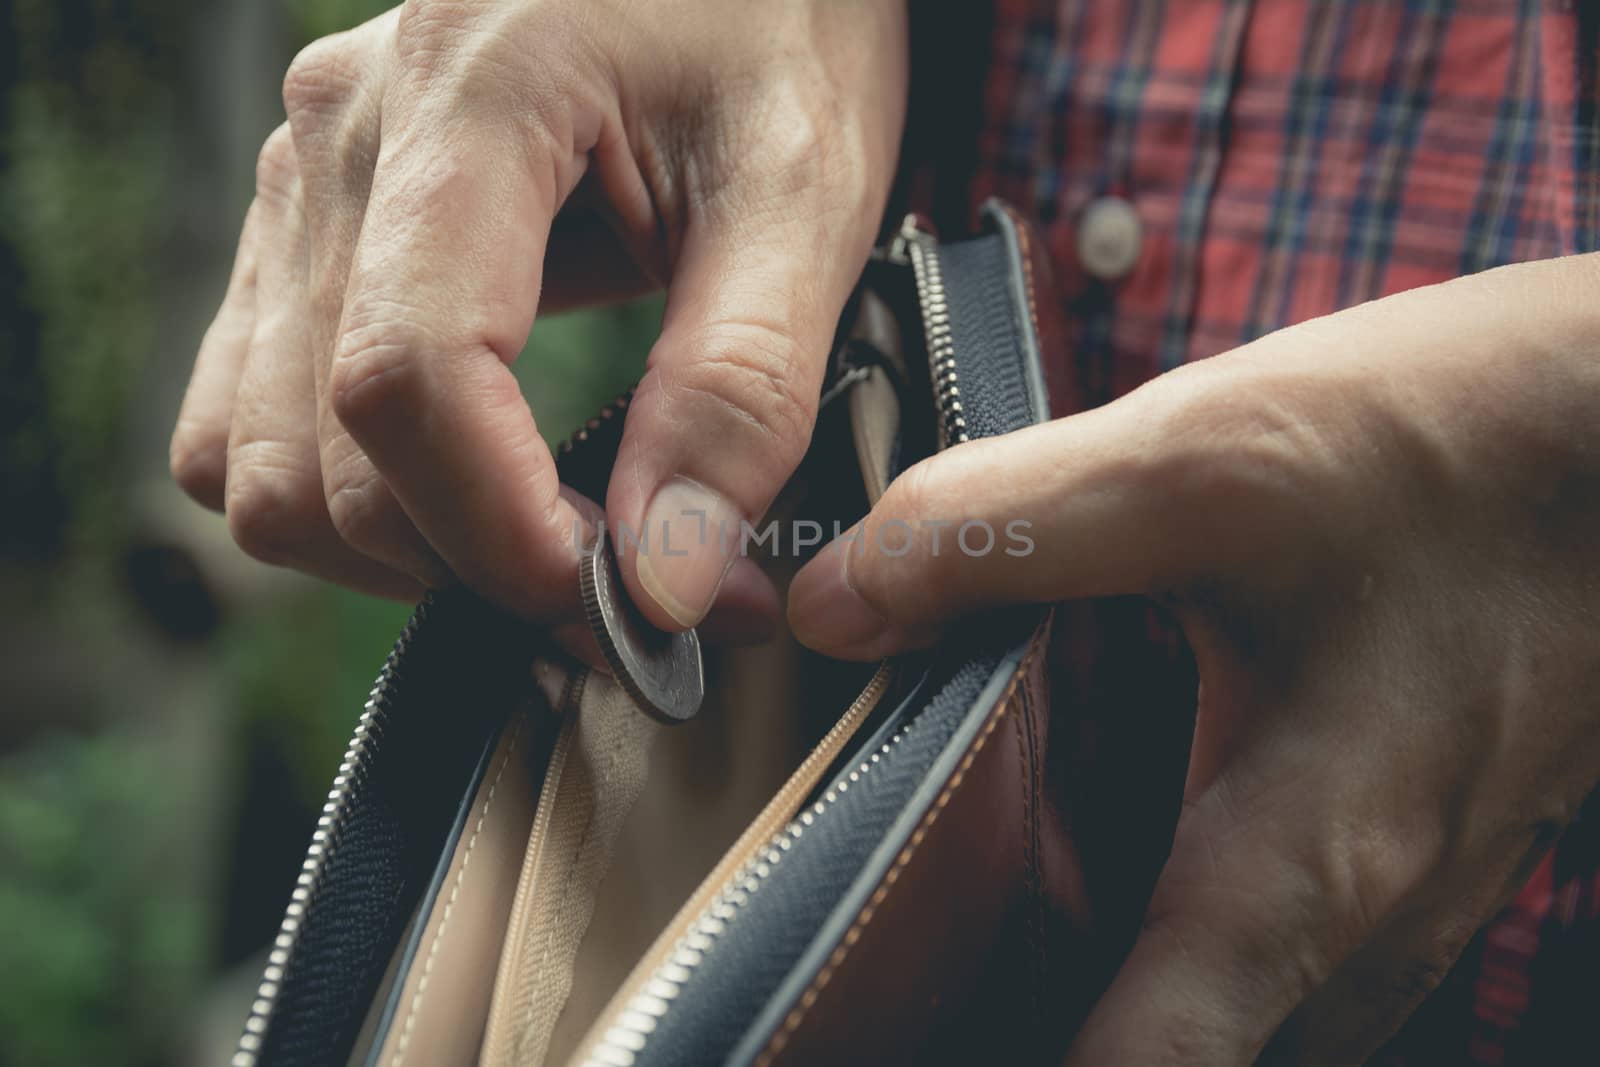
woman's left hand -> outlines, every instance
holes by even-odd
[[[861,541],[836,540],[795,579],[788,608],[795,631],[813,648],[863,660],[931,642],[950,619],[991,605],[1133,593],[1156,595],[1174,607],[1198,659],[1202,689],[1184,812],[1135,949],[1074,1045],[1071,1064],[1250,1064],[1268,1047],[1304,1063],[1357,1063],[1377,1047],[1440,980],[1476,930],[1509,898],[1600,778],[1600,255],[1515,266],[1410,292],[1281,331],[1223,356],[1182,368],[1101,409],[948,451],[903,474],[867,518]]]

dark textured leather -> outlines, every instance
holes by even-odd
[[[531,689],[527,669],[528,628],[465,594],[435,593],[420,608],[384,669],[386,712],[380,731],[381,756],[356,773],[362,784],[352,795],[318,889],[304,915],[261,1054],[262,1063],[305,1065],[345,1061],[408,921],[459,828],[461,803],[505,713]]]
[[[1007,249],[1003,241],[993,236],[943,246],[939,253],[949,293],[951,329],[959,368],[960,397],[968,430],[974,438],[994,436],[1042,420],[1044,397],[1034,395],[1022,370],[1028,358],[1021,339],[1032,334],[1025,321],[1019,321],[1009,285]],[[995,346],[989,362],[996,373],[975,373],[967,365],[975,349]]]

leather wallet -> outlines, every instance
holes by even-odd
[[[236,1067],[351,1063],[375,1067],[867,1063],[993,1058],[997,1032],[1023,1048],[1056,981],[1046,950],[1080,893],[1070,842],[1041,794],[1048,724],[1047,609],[1017,608],[964,623],[932,650],[863,666],[811,654],[786,635],[763,647],[707,650],[705,707],[687,724],[664,725],[642,715],[614,678],[576,663],[538,629],[455,589],[433,594],[417,608],[376,681],[327,799],[233,1061]],[[803,521],[831,533],[859,520],[896,475],[924,455],[1048,419],[1051,407],[1041,350],[1060,344],[1040,242],[1010,207],[990,201],[974,237],[944,242],[913,216],[874,254],[840,324],[811,449],[770,513],[783,521],[761,562],[781,589],[804,558],[782,540]],[[600,500],[621,433],[626,397],[585,425],[557,458],[563,481]]]

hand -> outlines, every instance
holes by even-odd
[[[508,365],[523,346],[536,313],[669,285],[664,322],[630,415],[606,504],[610,519],[637,531],[694,507],[733,526],[761,515],[807,447],[832,330],[874,238],[893,170],[906,99],[904,1],[666,5],[574,0],[412,0],[358,29],[314,43],[292,63],[283,87],[289,121],[266,141],[229,291],[201,348],[172,442],[173,473],[192,497],[225,513],[236,540],[252,555],[373,592],[407,598],[456,578],[530,618],[562,619],[577,609],[575,527],[584,504],[564,491]],[[728,562],[713,549],[680,555],[639,554],[623,576],[644,611],[662,626],[685,628],[705,615]]]
[[[1144,592],[1172,603],[1196,655],[1202,690],[1183,814],[1135,949],[1075,1043],[1071,1064],[1251,1064],[1266,1048],[1272,1062],[1357,1063],[1374,1050],[1440,980],[1475,931],[1509,898],[1600,777],[1600,315],[1600,256],[1511,267],[1390,298],[1279,332],[1229,354],[1178,370],[1103,408],[990,441],[962,445],[906,472],[867,518],[860,549],[841,538],[814,559],[791,586],[789,616],[802,640],[834,654],[866,659],[931,641],[952,617],[994,604]],[[954,540],[962,520],[987,523],[996,548],[973,559]],[[875,531],[897,519],[920,533],[907,554],[897,527],[878,550]],[[979,552],[987,536],[973,525],[965,543]]]

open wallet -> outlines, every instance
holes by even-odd
[[[1048,728],[1047,608],[1015,608],[966,622],[932,649],[877,664],[842,663],[804,649],[786,634],[763,646],[704,650],[702,706],[687,722],[666,723],[643,713],[629,679],[578,664],[541,628],[511,617],[461,589],[430,594],[405,626],[367,701],[324,807],[232,1063],[237,1067],[334,1064],[404,1067],[962,1062],[1058,1056],[1070,1034],[1046,1033],[1072,967],[1060,947],[1083,882],[1067,825],[1041,785]],[[858,521],[898,473],[932,452],[1048,419],[1051,407],[1040,350],[1060,343],[1040,241],[1007,205],[989,202],[973,237],[942,241],[913,216],[875,252],[839,326],[810,451],[772,509],[781,542],[749,548],[781,591],[802,561],[783,540],[804,521],[832,534]],[[626,396],[591,420],[557,455],[563,482],[600,501],[621,435]]]

